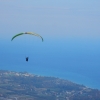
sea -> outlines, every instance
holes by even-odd
[[[68,80],[78,84],[84,85],[90,88],[97,89],[99,89],[100,91],[100,48],[98,40],[97,42],[91,41],[74,40],[74,42],[70,40],[66,42],[67,41],[62,42],[59,40],[58,40],[55,42],[53,41],[44,41],[47,43],[43,43],[37,42],[37,44],[34,43],[32,44],[27,43],[27,45],[22,41],[21,43],[16,41],[12,43],[10,42],[6,42],[4,41],[0,43],[0,70],[6,70],[20,72],[26,72],[37,75],[44,76],[55,77]],[[25,59],[27,57],[28,57],[29,57],[29,61],[27,63]]]

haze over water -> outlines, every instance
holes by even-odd
[[[54,0],[56,1],[51,0],[45,1],[47,0],[36,1],[28,0],[30,1],[25,0],[23,1],[17,0],[4,1],[6,0],[0,2],[0,7],[1,15],[0,20],[1,24],[0,25],[1,29],[0,38],[0,69],[6,70],[19,71],[24,71],[32,73],[39,75],[48,76],[53,76],[70,80],[77,83],[85,85],[89,87],[96,88],[100,89],[100,85],[99,87],[100,81],[99,79],[100,73],[99,74],[100,68],[100,36],[99,34],[100,30],[99,25],[100,27],[100,10],[99,12],[100,7],[99,5],[100,1],[89,1],[91,0],[85,1],[81,0],[81,1],[77,0],[77,2],[73,1],[75,0],[70,1],[62,0],[64,1]],[[16,34],[22,32],[27,32],[25,31],[30,31],[35,32],[39,34],[44,38],[44,42],[42,42],[39,38],[26,35],[27,36],[21,36],[17,38],[13,41],[11,41],[11,38]],[[29,62],[25,62],[25,58],[27,55],[29,58]]]

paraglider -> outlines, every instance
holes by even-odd
[[[42,41],[43,43],[43,39],[42,36],[39,35],[39,34],[32,32],[23,32],[18,34],[17,34],[12,37],[11,41],[15,39],[17,37],[23,35],[27,35],[25,34],[30,35],[31,35],[39,37]],[[28,62],[29,58],[30,57],[26,57],[26,61]]]

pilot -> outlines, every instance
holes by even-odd
[[[28,61],[28,59],[30,58],[26,57],[26,61]]]

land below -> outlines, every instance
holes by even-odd
[[[100,90],[89,88],[83,85],[80,85],[67,80],[57,78],[53,77],[40,76],[32,74],[25,72],[18,72],[10,71],[0,70],[0,100],[100,100]]]

